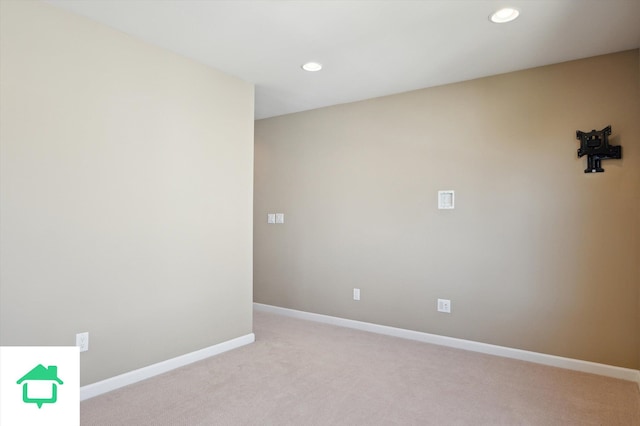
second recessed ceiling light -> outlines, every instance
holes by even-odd
[[[510,22],[516,19],[519,15],[519,11],[515,9],[511,8],[504,8],[497,11],[490,16],[490,20],[495,23],[505,23]]]
[[[320,63],[314,62],[308,62],[303,65],[302,64],[302,69],[306,70],[304,71],[314,72],[319,71],[322,69],[322,65]]]

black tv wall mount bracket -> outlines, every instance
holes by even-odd
[[[599,131],[593,130],[589,132],[576,131],[576,137],[580,142],[580,147],[577,151],[579,158],[587,154],[587,167],[583,173],[594,173],[605,172],[601,165],[601,160],[606,159],[622,159],[621,146],[613,146],[609,145],[608,137],[611,135],[611,127],[610,125]]]

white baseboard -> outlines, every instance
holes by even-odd
[[[318,322],[345,327],[386,335],[466,350],[526,361],[551,366],[600,375],[620,379],[637,382],[640,389],[640,371],[636,370],[592,362],[568,358],[523,350],[489,344],[409,330],[346,319],[257,303],[254,303],[255,310],[274,313],[290,317]]]
[[[164,373],[172,370],[204,359],[255,342],[255,335],[251,333],[246,335],[205,348],[135,370],[88,385],[80,387],[80,400],[82,401],[105,393]]]

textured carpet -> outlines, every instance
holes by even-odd
[[[640,393],[636,383],[530,363],[289,318],[269,313],[254,312],[255,343],[85,401],[81,403],[81,425],[640,425]]]

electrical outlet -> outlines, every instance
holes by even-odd
[[[451,301],[448,299],[438,299],[437,302],[437,308],[438,312],[451,313]]]
[[[82,332],[84,333],[80,333],[76,334],[76,346],[80,347],[80,352],[88,351],[89,347],[89,333],[87,332]]]
[[[358,288],[354,288],[353,291],[353,300],[359,301],[360,299],[360,289]]]

